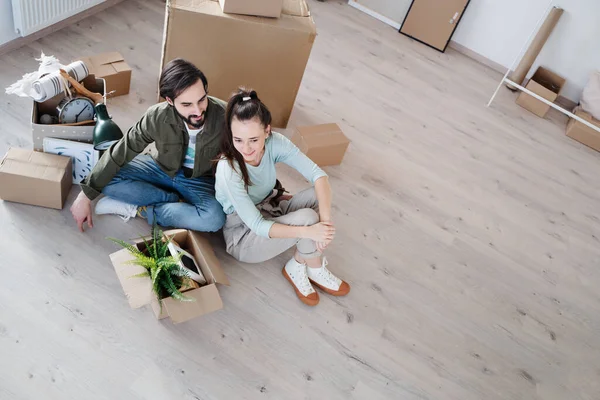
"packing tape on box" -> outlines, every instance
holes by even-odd
[[[66,87],[66,83],[63,82],[63,78],[61,77],[60,72],[53,72],[55,73],[48,74],[33,82],[32,88],[34,96],[33,97],[36,102],[43,102],[61,93]],[[86,65],[81,61],[76,61],[66,66],[65,71],[71,76],[78,81],[81,81],[89,75],[89,71]]]

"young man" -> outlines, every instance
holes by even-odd
[[[222,208],[215,198],[213,166],[212,162],[219,153],[223,127],[225,102],[207,95],[208,84],[205,75],[194,65],[182,59],[175,59],[166,65],[160,76],[160,95],[167,101],[150,107],[138,122],[130,128],[125,136],[106,151],[85,181],[81,184],[82,190],[70,209],[82,233],[84,222],[93,227],[91,202],[102,193],[106,196],[98,201],[95,214],[118,214],[126,220],[137,215],[146,218],[149,224],[203,231],[217,231],[224,225],[225,218]],[[156,150],[152,156],[141,154],[151,142],[155,144]]]

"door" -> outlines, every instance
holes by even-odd
[[[404,34],[436,49],[443,52],[456,28],[470,0],[413,0],[410,8],[399,31]]]

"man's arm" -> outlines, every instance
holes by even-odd
[[[82,191],[75,200],[70,210],[81,232],[84,231],[83,225],[86,221],[90,229],[93,227],[92,216],[91,201],[100,195],[104,187],[108,184],[121,168],[143,151],[148,145],[154,141],[155,124],[147,112],[135,125],[130,128],[124,137],[105,152],[87,177],[81,184]]]
[[[88,199],[93,200],[101,194],[103,188],[108,184],[121,168],[142,152],[148,145],[154,141],[154,137],[155,127],[151,117],[146,113],[137,123],[128,130],[124,137],[106,151],[81,185],[83,191]]]

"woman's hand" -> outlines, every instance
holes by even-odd
[[[308,227],[306,237],[318,243],[327,243],[332,241],[335,235],[335,228],[332,223],[328,222],[320,222]]]
[[[330,241],[324,242],[316,242],[317,250],[322,253],[329,245],[331,243],[331,239]]]

